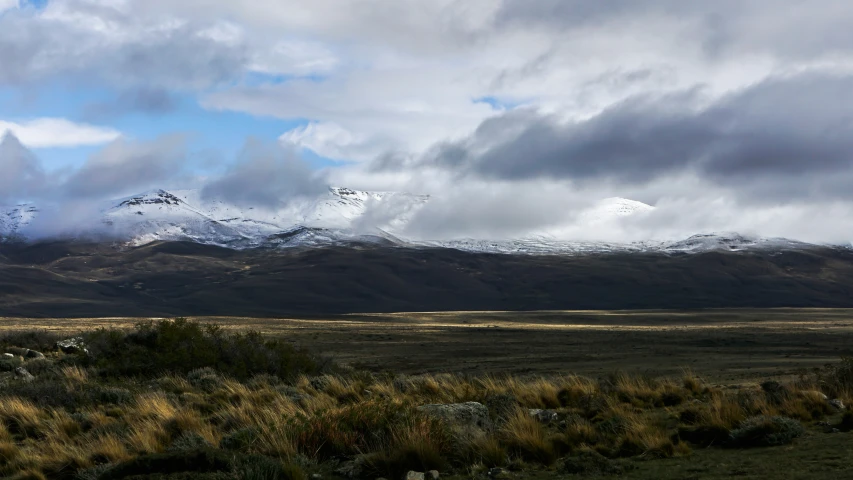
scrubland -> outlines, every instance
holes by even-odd
[[[653,377],[615,372],[595,378],[576,375],[402,375],[391,372],[370,372],[337,365],[317,352],[301,351],[282,338],[239,332],[179,319],[142,323],[129,330],[101,329],[81,333],[75,342],[56,344],[65,337],[48,331],[6,332],[0,338],[0,371],[0,451],[0,476],[21,479],[62,478],[74,479],[167,478],[256,479],[355,478],[398,480],[410,472],[437,471],[442,478],[542,478],[554,476],[653,478],[685,478],[683,473],[716,475],[714,467],[748,449],[763,452],[754,458],[793,458],[798,448],[815,449],[850,441],[846,432],[853,429],[853,360],[846,359],[783,382],[771,380],[735,388],[709,383],[687,369],[677,376]],[[812,466],[788,478],[821,478]],[[846,465],[827,465],[843,473]]]

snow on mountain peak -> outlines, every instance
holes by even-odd
[[[571,254],[617,251],[657,251],[669,253],[692,253],[714,250],[740,251],[767,247],[796,248],[807,244],[780,239],[762,239],[733,234],[696,235],[687,239],[673,242],[650,241],[628,244],[602,242],[561,240],[559,236],[541,235],[501,241],[479,239],[415,242],[403,239],[402,233],[416,212],[430,201],[430,196],[391,192],[370,192],[332,186],[327,193],[316,198],[298,199],[276,209],[238,205],[221,198],[207,198],[198,190],[155,190],[116,200],[103,208],[100,222],[106,234],[137,246],[160,240],[186,240],[235,248],[263,246],[318,246],[355,240],[416,246],[439,246],[479,252],[542,254],[550,253]],[[603,226],[608,222],[654,211],[655,207],[629,199],[614,197],[598,202],[579,215],[580,225]],[[23,204],[10,207],[0,207],[0,238],[27,238],[27,228],[40,211],[34,205]]]

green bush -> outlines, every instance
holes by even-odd
[[[731,432],[728,446],[742,448],[783,445],[792,443],[794,439],[803,435],[806,431],[799,422],[791,418],[776,416],[755,416],[747,419],[735,430]]]
[[[279,339],[265,339],[259,332],[237,333],[228,333],[216,325],[206,325],[180,318],[173,321],[164,320],[137,324],[134,330],[129,333],[110,329],[100,329],[84,336],[92,356],[82,360],[99,368],[102,374],[109,376],[155,376],[167,373],[188,373],[198,369],[210,368],[229,376],[244,380],[260,374],[274,375],[280,378],[292,379],[302,373],[311,374],[319,372],[320,366],[312,356]]]

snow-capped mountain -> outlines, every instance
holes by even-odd
[[[38,214],[38,211],[34,205],[26,204],[22,204],[11,207],[0,207],[0,237],[16,237],[20,235],[22,230],[26,228]]]
[[[313,247],[354,241],[416,247],[445,247],[466,251],[511,254],[579,254],[621,252],[639,252],[692,253],[715,250],[732,251],[773,248],[804,248],[807,244],[781,239],[754,238],[736,234],[717,234],[697,235],[684,240],[661,242],[616,243],[562,240],[549,235],[535,235],[509,240],[458,239],[450,240],[414,241],[405,237],[405,228],[415,214],[430,201],[429,196],[387,192],[370,192],[334,187],[320,197],[293,201],[279,208],[242,206],[219,199],[205,197],[200,190],[156,190],[113,201],[102,210],[98,234],[120,239],[130,245],[137,246],[160,240],[185,240],[234,248],[269,247]],[[579,215],[581,225],[595,226],[613,220],[652,212],[654,207],[637,201],[621,198],[607,198]],[[35,205],[26,204],[0,209],[0,239],[26,239],[28,227],[40,212]],[[93,232],[75,232],[79,237]]]
[[[375,210],[399,211],[401,213],[388,218],[374,230],[380,234],[385,230],[404,225],[409,214],[428,201],[428,197],[386,192],[365,192],[333,187],[327,194],[315,199],[296,200],[283,207],[271,208],[241,206],[218,199],[207,199],[197,190],[153,191],[119,200],[116,205],[104,211],[104,222],[110,231],[127,236],[132,244],[139,245],[158,240],[187,240],[233,247],[247,247],[268,244],[317,244],[355,237],[359,222]]]

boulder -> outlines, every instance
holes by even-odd
[[[24,357],[27,359],[41,359],[46,357],[43,353],[36,351],[27,349],[25,355],[24,353]]]
[[[28,381],[33,381],[35,378],[31,373],[24,368],[23,367],[19,367],[15,369],[15,375],[25,381],[30,382]]]
[[[425,473],[426,480],[439,480],[440,476],[439,472],[436,470],[431,470]]]
[[[15,357],[15,355],[11,353],[4,353],[3,356],[4,358],[9,359],[14,359]]]
[[[55,348],[67,354],[77,354],[82,353],[88,356],[89,352],[83,339],[79,337],[75,337],[60,341],[55,344]]]
[[[483,404],[476,402],[466,402],[468,403],[446,404],[434,404],[421,406],[417,409],[431,417],[436,418],[454,427],[473,428],[481,430],[487,430],[492,428],[492,423],[490,419],[488,410]]]
[[[425,474],[422,472],[408,471],[410,472],[407,472],[403,479],[404,480],[425,480]]]

